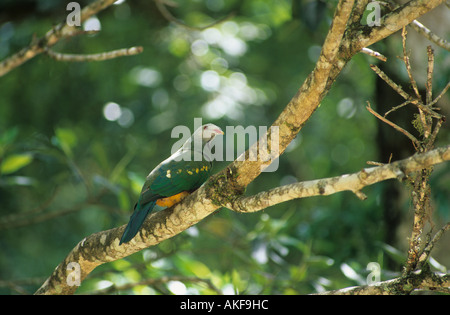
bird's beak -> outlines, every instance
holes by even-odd
[[[224,132],[220,129],[214,129],[214,132],[221,135],[224,135]]]

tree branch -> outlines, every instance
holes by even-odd
[[[343,48],[341,52],[341,56],[352,56],[355,52],[359,52],[362,48],[367,47],[385,38],[413,22],[414,20],[442,4],[446,0],[413,0],[405,3],[382,17],[380,22],[381,26],[377,27],[363,26],[357,24],[346,32],[343,42]]]
[[[255,212],[280,203],[294,199],[301,198],[324,195],[330,195],[338,192],[347,191],[357,192],[363,188],[385,180],[396,178],[403,179],[409,173],[417,171],[445,161],[450,161],[450,145],[427,152],[424,154],[418,154],[406,159],[375,167],[363,169],[359,172],[351,174],[347,174],[335,177],[309,181],[299,182],[279,187],[247,197],[241,197],[224,206],[238,212],[242,212],[246,213]]]
[[[210,24],[200,27],[191,26],[173,16],[171,12],[167,9],[165,5],[166,1],[160,0],[154,0],[155,3],[157,8],[163,17],[167,20],[181,26],[191,30],[204,30],[208,28],[212,27],[232,18],[235,14],[234,12],[229,13],[229,14],[222,18]]]
[[[427,261],[433,248],[442,236],[446,231],[450,230],[450,222],[449,222],[437,232],[433,238],[429,241],[423,250],[419,258],[418,259],[418,269],[422,269],[424,265]]]
[[[74,62],[95,61],[102,61],[111,59],[123,56],[129,56],[138,54],[143,51],[143,46],[134,47],[122,49],[106,52],[95,54],[68,54],[55,52],[49,48],[46,52],[50,57],[58,61]]]
[[[388,60],[387,59],[385,56],[378,52],[371,49],[365,47],[361,49],[361,52],[378,59],[384,62]]]
[[[68,25],[65,21],[57,25],[47,32],[45,36],[38,39],[33,39],[29,46],[24,48],[15,54],[0,62],[0,77],[38,55],[46,51],[62,39],[64,39],[79,34],[79,31],[76,27]],[[87,20],[88,18],[113,4],[116,0],[98,0],[84,7],[80,13],[80,19],[81,23]]]
[[[428,29],[428,28],[419,22],[414,20],[412,24],[411,22],[411,27],[426,38],[432,42],[448,51],[450,51],[450,43],[444,39],[441,38]]]
[[[380,282],[370,285],[357,286],[336,290],[319,293],[319,295],[390,295],[409,294],[415,290],[430,290],[440,292],[448,292],[448,288],[450,287],[450,275],[448,274],[444,275],[430,272],[427,268],[420,271],[415,273],[414,273],[407,277],[401,277],[394,279]]]
[[[420,143],[419,140],[407,131],[384,117],[380,115],[372,109],[369,101],[367,101],[368,105],[366,108],[369,112],[379,119],[385,123],[389,125],[409,138],[413,143],[414,147],[418,148]]]

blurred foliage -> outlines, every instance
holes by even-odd
[[[191,26],[202,27],[233,13],[233,17],[210,28],[196,31],[165,20],[152,1],[123,1],[109,8],[84,25],[101,25],[101,32],[95,35],[75,37],[58,43],[54,48],[57,52],[94,53],[140,45],[145,48],[142,54],[103,62],[77,63],[57,62],[44,55],[34,58],[0,79],[0,280],[23,281],[19,284],[0,287],[2,294],[33,293],[71,249],[85,236],[126,223],[145,177],[151,169],[170,154],[171,146],[177,139],[171,139],[171,129],[178,124],[192,128],[195,116],[222,126],[269,126],[281,111],[313,68],[330,23],[336,1],[239,0],[175,1],[176,7],[167,7],[174,17]],[[394,275],[383,266],[388,256],[402,264],[402,252],[384,243],[385,228],[379,202],[382,183],[365,189],[369,199],[363,202],[349,193],[291,201],[253,214],[238,214],[223,208],[180,235],[124,259],[100,266],[83,283],[78,292],[83,293],[150,279],[167,279],[150,285],[139,285],[117,293],[154,294],[182,293],[299,294],[340,288],[364,282],[369,273],[366,267],[369,262],[378,262],[382,269],[381,277],[386,280]],[[279,169],[272,173],[263,173],[246,190],[250,194],[295,181],[329,177],[360,170],[368,160],[377,160],[376,121],[365,109],[365,101],[374,98],[375,76],[367,65],[378,61],[358,54],[346,67],[321,105],[280,159]],[[26,46],[34,35],[41,36],[68,13],[60,1],[23,1],[2,1],[0,5],[0,60]],[[431,181],[438,217],[449,219],[449,166],[437,166]],[[443,86],[449,76],[449,68],[435,77],[435,87]],[[441,143],[450,143],[449,130],[443,130],[438,138]],[[222,169],[228,162],[216,162],[215,171]],[[438,66],[447,57],[439,55],[436,59]],[[180,281],[192,277],[206,281]],[[410,203],[405,199],[405,216]]]

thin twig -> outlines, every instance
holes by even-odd
[[[385,165],[385,163],[373,161],[366,161],[366,164],[376,166],[381,166]]]
[[[371,64],[370,67],[375,73],[400,95],[406,100],[410,101],[412,103],[417,103],[417,100],[411,99],[411,97],[404,91],[402,87],[398,85],[389,78],[380,68],[375,65]]]
[[[446,231],[450,230],[450,222],[445,225],[436,233],[431,241],[429,241],[423,250],[418,260],[418,264],[417,269],[421,269],[423,265],[428,259],[431,252],[435,245]]]
[[[365,47],[361,49],[361,52],[373,57],[374,57],[384,62],[388,61],[387,60],[387,57],[386,57],[380,53],[371,49]]]
[[[432,106],[437,103],[442,96],[445,95],[445,94],[450,87],[450,82],[447,83],[447,84],[440,94],[429,104],[426,104],[431,107]]]
[[[372,109],[369,101],[367,101],[368,105],[366,108],[369,112],[379,119],[385,123],[389,125],[409,138],[413,143],[415,147],[419,147],[420,143],[419,140],[407,131],[379,114]]]
[[[46,52],[50,57],[58,61],[73,62],[98,61],[102,61],[111,59],[123,56],[130,56],[138,54],[143,52],[143,46],[134,47],[122,49],[106,52],[95,54],[68,54],[55,52],[49,48]]]
[[[400,108],[409,104],[410,103],[412,103],[408,100],[403,103],[397,106],[393,107],[383,115],[385,117],[392,112]]]
[[[402,87],[398,85],[389,78],[380,68],[375,65],[371,64],[370,67],[373,71],[401,96],[409,103],[413,104],[419,108],[421,110],[426,113],[430,115],[434,118],[441,119],[443,116],[433,111],[432,108],[423,104],[420,99],[417,99],[412,97],[402,89]]]
[[[432,81],[434,66],[434,54],[433,50],[430,45],[427,48],[428,63],[427,70],[426,94],[426,105],[429,106],[429,105],[432,101]],[[424,134],[424,139],[427,139],[431,135],[433,122],[431,117],[428,114],[425,118],[424,116],[425,123],[423,124]]]
[[[412,71],[409,59],[409,54],[406,49],[406,36],[407,34],[406,27],[403,27],[402,32],[402,36],[403,56],[403,60],[405,64],[408,76],[410,80],[411,85],[417,97],[420,101],[421,97],[417,86],[417,84],[413,77],[412,72]]]
[[[428,65],[427,70],[426,94],[426,105],[429,105],[432,101],[432,81],[434,66],[434,51],[431,46],[427,46]]]
[[[191,26],[182,21],[183,20],[178,19],[174,16],[172,14],[165,6],[165,2],[161,0],[154,0],[155,3],[159,11],[163,16],[163,17],[169,21],[182,26],[189,29],[193,30],[197,30],[201,31],[219,24],[227,20],[232,18],[235,14],[234,12],[229,13],[229,14],[222,18],[210,24],[201,27]]]
[[[438,36],[432,32],[425,26],[421,23],[416,20],[414,20],[410,25],[413,29],[435,44],[442,48],[443,48],[448,51],[450,51],[450,43],[444,39]]]
[[[402,32],[402,39],[403,55],[402,59],[405,65],[410,82],[412,88],[419,103],[423,102],[422,101],[417,85],[417,84],[412,74],[412,71],[409,58],[409,52],[407,52],[406,46],[406,42],[407,34],[406,27],[403,27]],[[419,108],[419,113],[420,121],[422,126],[422,130],[424,130],[424,134],[427,135],[429,134],[429,130],[426,116],[423,111],[423,110]]]
[[[390,155],[387,163],[378,162],[374,161],[367,161],[366,164],[371,165],[378,166],[382,166],[388,164],[390,164],[393,156],[392,152]]]
[[[428,140],[426,147],[427,150],[429,150],[433,148],[435,140],[440,129],[442,125],[442,124],[445,120],[446,119],[442,118],[438,120],[430,137]]]

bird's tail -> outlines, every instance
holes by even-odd
[[[139,203],[135,205],[135,210],[131,216],[128,224],[125,229],[120,241],[119,245],[128,242],[136,235],[148,214],[151,212],[155,205],[156,201],[153,201],[148,203],[141,207]]]

